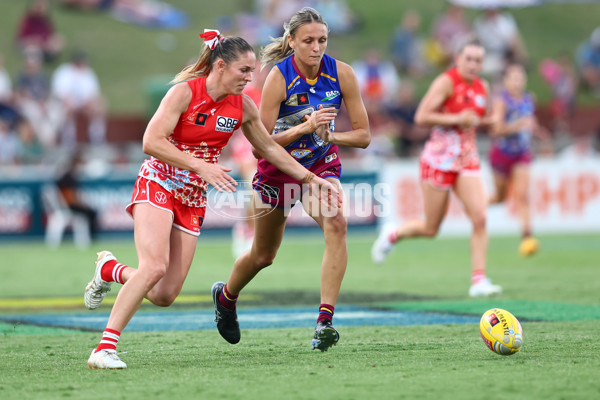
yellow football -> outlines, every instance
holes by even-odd
[[[519,351],[523,343],[523,333],[522,328],[518,320],[509,312],[505,310],[497,308],[493,308],[484,313],[480,321],[480,333],[483,340],[489,349],[498,354],[503,355],[511,355]]]
[[[519,246],[519,254],[524,257],[526,257],[532,255],[538,251],[540,245],[538,240],[532,237],[529,237],[522,240]]]

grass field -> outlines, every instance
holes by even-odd
[[[103,92],[107,97],[111,111],[117,113],[148,113],[155,103],[148,91],[153,79],[165,83],[192,58],[198,56],[201,46],[198,34],[204,28],[214,27],[216,18],[221,15],[233,15],[241,10],[247,10],[252,2],[245,0],[228,0],[211,3],[210,7],[206,7],[196,0],[168,0],[169,3],[187,12],[191,18],[189,28],[180,30],[159,30],[145,29],[117,21],[102,13],[83,13],[55,7],[52,13],[58,31],[66,37],[67,43],[66,59],[73,49],[84,49],[90,53],[92,65],[98,74]],[[531,57],[531,67],[530,87],[543,104],[548,101],[549,90],[537,73],[537,64],[545,57],[556,57],[562,50],[574,55],[576,46],[588,37],[598,23],[597,17],[600,13],[600,3],[585,3],[559,4],[552,3],[543,6],[511,10],[518,24]],[[362,56],[367,48],[377,47],[387,54],[395,27],[400,23],[403,13],[409,9],[419,10],[422,17],[421,36],[428,37],[435,17],[442,12],[446,2],[442,0],[378,0],[367,2],[356,0],[346,0],[361,21],[360,28],[351,33],[340,36],[333,35],[329,44],[329,51],[344,61],[350,63]],[[14,0],[0,0],[0,25],[3,33],[0,37],[0,50],[8,70],[14,78],[21,67],[21,61],[13,45],[14,33],[27,2]],[[418,91],[422,95],[432,78],[427,76],[417,82]],[[159,45],[163,40],[171,41],[176,45],[168,51],[161,50]],[[581,93],[579,101],[584,104],[593,104],[594,100],[591,96]],[[471,22],[476,14],[475,10],[468,10],[468,18]]]
[[[482,344],[476,323],[451,323],[409,326],[339,326],[341,342],[325,354],[309,350],[313,326],[278,329],[242,329],[242,343],[232,346],[223,341],[215,330],[125,332],[118,346],[129,369],[122,371],[88,371],[85,362],[101,333],[23,324],[0,322],[0,399],[107,398],[138,398],[311,399],[324,396],[345,399],[387,398],[402,399],[474,399],[478,398],[559,399],[588,399],[600,397],[598,323],[600,319],[599,236],[541,236],[542,252],[527,260],[516,255],[517,237],[491,238],[488,274],[504,287],[504,294],[494,299],[472,300],[466,296],[469,280],[468,240],[445,238],[402,242],[382,267],[373,266],[368,255],[373,234],[350,234],[350,261],[337,308],[358,304],[376,309],[480,316],[486,309],[496,306],[509,309],[522,321],[525,347],[512,357],[496,356]],[[83,313],[82,288],[90,278],[95,258],[94,250],[80,251],[68,244],[53,252],[36,242],[0,244],[0,316],[6,320],[18,314]],[[247,288],[240,301],[240,317],[250,312],[255,307],[306,305],[314,308],[316,318],[320,261],[323,245],[319,236],[289,233],[274,265],[261,273]],[[227,279],[232,263],[228,241],[208,231],[199,243],[197,255],[178,303],[162,312],[211,309],[209,291],[213,281]],[[136,265],[136,256],[130,240],[98,242],[93,249],[110,248],[122,262]],[[157,307],[145,304],[140,314],[156,312]],[[95,312],[104,315],[111,309],[108,304]],[[106,303],[115,297],[112,291]]]

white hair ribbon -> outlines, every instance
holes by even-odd
[[[204,43],[213,51],[219,41],[219,37],[220,33],[218,30],[214,29],[205,29],[203,34],[198,35],[204,39]]]

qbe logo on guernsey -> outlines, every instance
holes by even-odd
[[[238,122],[238,120],[233,118],[220,116],[217,116],[216,125],[215,130],[218,131],[222,132],[231,133],[233,132]]]

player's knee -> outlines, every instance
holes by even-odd
[[[345,236],[347,232],[347,221],[345,217],[339,212],[337,215],[331,218],[325,219],[324,226],[324,230],[333,234]]]
[[[480,230],[485,229],[487,219],[485,211],[480,211],[482,212],[477,212],[472,215],[471,218],[472,223],[474,231],[475,230]]]
[[[439,231],[439,226],[437,227],[426,227],[422,235],[428,238],[432,238],[436,237]]]
[[[255,264],[258,269],[262,269],[267,267],[273,264],[276,254],[276,252],[263,252],[254,256]]]
[[[165,293],[153,297],[151,300],[154,305],[161,307],[168,307],[173,304],[177,296],[177,294],[173,294]]]
[[[163,262],[157,262],[150,265],[143,269],[145,278],[147,284],[151,288],[166,274],[167,270],[167,264]],[[138,272],[139,274],[139,269]]]

